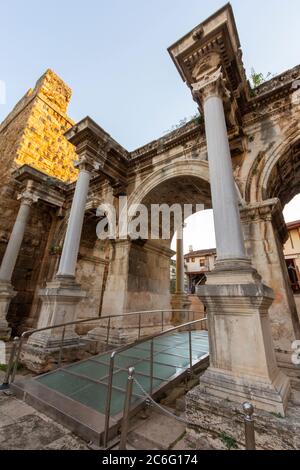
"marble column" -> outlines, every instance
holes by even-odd
[[[199,83],[194,86],[194,91],[200,93],[203,106],[210,177],[210,181],[214,218],[217,252],[217,262],[221,262],[227,260],[245,260],[246,258],[243,234],[240,219],[237,193],[233,175],[230,149],[229,144],[223,103],[223,99],[228,96],[228,92],[225,88],[221,72],[217,72],[217,75],[205,84]]]
[[[82,228],[84,219],[85,209],[91,176],[89,169],[86,164],[83,164],[80,169],[79,175],[77,181],[73,200],[71,209],[62,253],[58,270],[57,277],[64,277],[75,278],[76,265],[79,251]]]
[[[227,133],[223,99],[229,99],[229,94],[225,87],[222,73],[220,69],[193,86],[195,95],[201,102],[204,113],[213,208],[214,212],[217,247],[217,260],[214,271],[208,273],[206,286],[197,287],[197,293],[207,308],[210,346],[210,367],[201,378],[199,389],[190,395],[197,395],[197,400],[204,402],[208,397],[221,407],[224,400],[241,403],[246,400],[251,400],[256,408],[284,415],[290,391],[289,379],[277,368],[268,312],[274,298],[273,291],[261,282],[261,278],[246,256],[235,185],[233,176],[229,143]]]
[[[184,292],[184,254],[183,237],[178,236],[176,242],[176,294],[183,294]]]
[[[188,322],[188,312],[191,302],[185,292],[184,287],[184,255],[183,232],[184,225],[182,229],[178,230],[176,236],[176,291],[172,297],[173,321],[175,325],[182,323]]]
[[[38,200],[28,188],[24,193],[19,196],[21,202],[17,217],[5,252],[2,261],[0,269],[0,340],[8,340],[10,337],[11,330],[8,325],[6,317],[11,300],[16,294],[11,283],[13,272],[18,258],[24,235],[32,204]]]
[[[49,282],[39,295],[42,301],[37,328],[43,328],[74,321],[76,320],[78,302],[86,297],[87,293],[81,290],[81,286],[77,283],[75,278],[76,266],[79,250],[90,180],[93,171],[96,167],[84,158],[78,163],[79,173],[72,203],[58,271],[53,281]],[[39,372],[50,370],[53,366],[62,337],[61,329],[57,328],[32,335],[28,342],[23,362],[32,370]],[[74,326],[68,326],[64,335],[64,355],[70,360],[80,357],[79,337],[75,332]]]

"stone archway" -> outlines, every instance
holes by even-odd
[[[206,192],[204,195],[209,208],[210,206],[210,194],[207,194],[207,184],[209,184],[209,169],[207,161],[181,160],[167,165],[151,174],[136,187],[129,196],[128,205],[141,203],[151,191],[170,180],[177,178],[194,178],[201,182],[204,182]],[[204,201],[199,201],[200,203]]]
[[[287,203],[300,191],[300,132],[296,126],[287,131],[284,139],[277,144],[266,151],[260,152],[251,167],[249,171],[245,187],[245,199],[247,203],[257,203],[275,197],[279,198],[283,207]]]
[[[258,271],[262,276],[265,283],[275,291],[275,299],[270,309],[273,337],[280,365],[290,362],[290,350],[292,341],[300,337],[300,325],[299,318],[290,284],[283,252],[283,246],[287,239],[287,231],[282,212],[285,205],[293,199],[300,191],[300,147],[299,130],[294,126],[286,129],[284,133],[285,137],[277,145],[273,145],[268,149],[259,153],[249,172],[245,188],[245,199],[248,205],[242,211],[242,215],[247,251]]]
[[[169,248],[174,234],[174,226],[171,226],[170,238],[163,240],[138,240],[134,241],[124,240],[112,242],[112,254],[107,286],[104,294],[102,315],[113,314],[143,310],[172,310],[170,288],[170,259],[175,253]],[[168,165],[150,175],[132,191],[128,198],[128,207],[137,204],[144,204],[150,209],[151,204],[167,204],[171,206],[175,204],[192,204],[196,209],[196,204],[203,204],[205,208],[211,208],[208,168],[207,162],[180,161]],[[128,331],[128,323],[122,328]]]

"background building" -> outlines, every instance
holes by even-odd
[[[194,293],[195,289],[195,286],[205,283],[206,279],[206,273],[213,270],[216,258],[216,249],[210,249],[194,251],[191,245],[189,253],[185,255],[185,272],[188,279],[188,288],[190,293]]]
[[[294,222],[288,223],[287,226],[289,237],[284,247],[284,253],[289,275],[290,280],[292,288],[294,292],[300,294],[300,220]]]

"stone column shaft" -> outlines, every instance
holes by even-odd
[[[31,201],[26,199],[21,202],[19,210],[8,244],[1,264],[0,273],[0,281],[9,282],[11,281],[12,276],[20,250],[24,235],[26,226],[30,212]]]
[[[16,294],[11,283],[13,273],[21,247],[32,203],[37,201],[37,197],[30,191],[31,182],[28,182],[28,187],[23,194],[20,195],[21,203],[15,223],[7,246],[2,261],[0,269],[0,340],[9,341],[11,330],[8,325],[7,316],[8,311],[11,300]]]
[[[176,294],[180,294],[184,293],[184,256],[183,241],[183,237],[178,236],[176,242]]]
[[[57,276],[75,277],[76,266],[78,255],[83,224],[86,204],[91,174],[87,169],[81,169],[78,178],[71,209],[65,238]]]
[[[230,150],[227,133],[223,102],[220,96],[209,96],[204,103],[204,113],[209,165],[211,190],[214,215],[218,260],[235,259],[246,259],[243,235],[241,226],[237,196],[233,175]]]

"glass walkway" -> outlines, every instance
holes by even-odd
[[[33,379],[24,384],[15,384],[13,388],[22,388],[24,393],[23,398],[30,398],[30,403],[40,402],[38,408],[61,422],[83,437],[88,436],[87,427],[98,435],[96,439],[92,432],[91,440],[100,442],[100,436],[104,429],[105,416],[107,399],[111,353],[103,353],[85,360],[61,368]],[[152,395],[155,396],[174,381],[181,378],[190,366],[189,333],[185,331],[177,331],[168,335],[160,336],[153,339],[153,366],[151,367],[151,340],[138,344],[134,344],[123,352],[117,352],[114,361],[110,413],[112,426],[120,422],[122,417],[129,367],[135,367],[135,379],[147,393],[150,393],[152,384]],[[191,332],[192,358],[193,368],[208,356],[208,332],[195,330]],[[136,408],[145,401],[145,397],[136,383],[133,389],[132,408]],[[77,421],[76,430],[69,422],[73,420]],[[47,413],[47,408],[51,408],[53,412]],[[151,381],[151,368],[154,376]],[[61,419],[64,415],[68,420]]]

